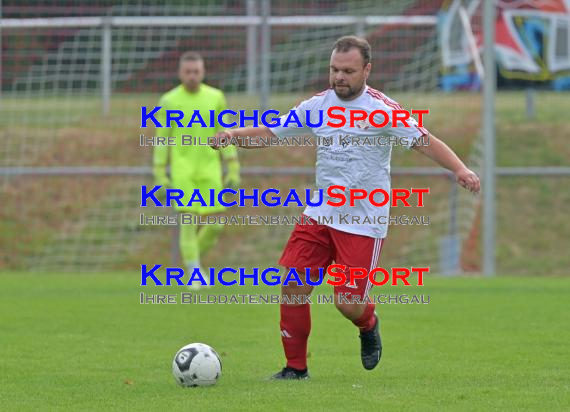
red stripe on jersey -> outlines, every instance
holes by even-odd
[[[367,93],[369,94],[378,100],[382,101],[388,106],[393,109],[398,110],[405,110],[402,106],[379,91],[368,86]],[[426,129],[417,125],[416,126],[423,136],[429,134],[429,131]]]
[[[417,125],[416,126],[421,133],[422,133],[422,137],[430,133],[429,132],[427,129],[426,129]]]
[[[376,91],[374,89],[368,88],[367,93],[371,95],[377,99],[380,100],[382,100],[381,95]]]
[[[378,91],[387,102],[389,102],[397,108],[397,110],[405,110],[398,102],[392,99],[391,99],[383,93],[379,91]]]
[[[382,101],[385,104],[389,107],[395,110],[402,110],[400,106],[395,104],[389,100],[383,95],[382,95],[370,90],[366,92],[378,100]]]
[[[368,91],[367,89],[367,93],[376,99],[381,101],[390,107],[392,108],[394,107],[390,105],[389,102],[384,99],[383,99],[381,95],[369,89]]]
[[[369,94],[378,99],[382,101],[388,106],[396,110],[404,110],[404,108],[399,104],[395,101],[389,98],[385,95],[379,91],[370,87],[369,87],[367,91]]]

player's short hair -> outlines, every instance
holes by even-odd
[[[199,53],[195,52],[189,51],[184,53],[180,56],[179,63],[179,65],[187,61],[203,61],[202,57]]]
[[[347,52],[356,47],[360,52],[364,62],[364,66],[371,62],[371,47],[366,39],[355,36],[344,36],[338,39],[337,39],[332,50],[336,50],[338,52]]]

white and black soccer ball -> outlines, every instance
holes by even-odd
[[[179,385],[186,387],[206,386],[213,385],[219,380],[222,370],[222,365],[220,357],[212,347],[202,343],[191,343],[181,348],[176,354],[173,360],[172,367],[172,371],[175,378]]]

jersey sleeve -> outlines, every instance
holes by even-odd
[[[158,106],[163,107],[156,113],[156,118],[161,125],[166,126],[166,114],[169,107],[168,99],[163,95],[158,102]],[[166,137],[170,136],[171,128],[165,127],[160,128],[158,126],[155,131],[155,136]]]
[[[216,111],[218,114],[227,109],[227,102],[223,93],[221,92],[220,92],[217,106]],[[218,132],[224,131],[225,128],[218,123],[220,122],[216,122],[216,126],[215,131]]]
[[[220,149],[220,153],[223,159],[228,160],[233,159],[237,159],[237,149],[234,145],[230,145]],[[220,92],[218,100],[218,104],[216,109],[216,113],[220,113],[227,109],[227,102],[223,92]],[[220,132],[225,130],[225,128],[217,122],[215,128],[215,132]]]
[[[165,145],[158,145],[153,147],[153,167],[166,167],[168,163],[169,159],[169,146]],[[167,99],[163,96],[159,101],[158,107],[159,106],[163,107],[158,112],[156,117],[160,124],[166,126],[166,112],[168,105]],[[171,128],[164,127],[159,129],[158,126],[155,130],[155,136],[160,137],[166,137],[170,136]]]
[[[405,144],[404,148],[410,149],[416,144],[421,142],[421,137],[429,134],[429,131],[423,127],[420,127],[417,122],[414,118],[410,116],[411,117],[405,121],[408,123],[408,128],[400,121],[397,122],[397,126],[391,128],[392,132],[392,135],[401,138]]]
[[[395,110],[406,110],[400,105],[391,99],[387,100],[387,106],[390,110],[383,109],[388,112],[390,121],[383,131],[384,135],[393,136],[399,138],[407,149],[409,149],[414,145],[421,142],[421,137],[429,134],[429,131],[425,127],[420,127],[415,119],[411,116],[406,120],[407,126],[400,120],[397,121],[396,126],[392,126],[392,121]],[[376,115],[374,120],[378,123],[382,123],[385,119],[383,115]]]
[[[307,125],[307,120],[306,118],[307,114],[306,110],[309,110],[309,101],[305,100],[290,110],[287,114],[280,117],[279,119],[280,125],[272,128],[271,129],[274,135],[281,139],[288,137],[305,136],[312,133],[311,129]],[[298,121],[295,120],[295,116]]]

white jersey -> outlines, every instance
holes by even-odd
[[[377,238],[384,238],[387,234],[387,224],[361,224],[368,218],[377,217],[373,222],[389,222],[390,202],[383,206],[374,206],[368,199],[356,200],[354,206],[349,206],[349,189],[364,189],[369,193],[375,189],[383,189],[391,195],[390,165],[392,145],[388,144],[368,145],[346,144],[346,137],[374,140],[373,137],[397,137],[408,148],[412,146],[413,140],[428,134],[427,130],[418,126],[416,121],[410,117],[407,121],[410,127],[406,127],[399,120],[397,127],[392,127],[392,110],[403,110],[399,104],[373,88],[366,86],[362,94],[354,100],[346,101],[339,99],[333,89],[322,92],[299,104],[294,110],[304,127],[299,129],[294,122],[283,128],[283,123],[287,116],[281,117],[281,125],[271,129],[278,138],[312,135],[322,141],[332,138],[333,145],[318,145],[316,165],[316,187],[323,190],[323,205],[313,207],[307,206],[304,213],[313,218],[326,217],[329,223],[323,223],[340,231]],[[390,122],[383,128],[374,127],[367,121],[356,122],[354,127],[350,127],[348,110],[363,110],[368,114],[375,110],[382,110],[389,115]],[[343,206],[335,207],[327,204],[327,189],[333,185],[346,186],[345,196],[347,200]],[[339,119],[327,117],[327,111],[332,105],[346,108],[345,116],[347,120],[345,125],[339,128],[327,127],[327,122],[338,124]],[[309,124],[319,123],[319,111],[323,111],[323,121],[319,127],[307,127],[306,110],[310,110]],[[373,118],[376,124],[383,124],[384,116],[379,114]],[[380,204],[385,198],[379,193],[373,199]],[[318,192],[312,196],[312,202],[318,201]],[[338,203],[339,199],[331,199],[332,202]],[[342,112],[337,111],[333,114],[338,115]]]

